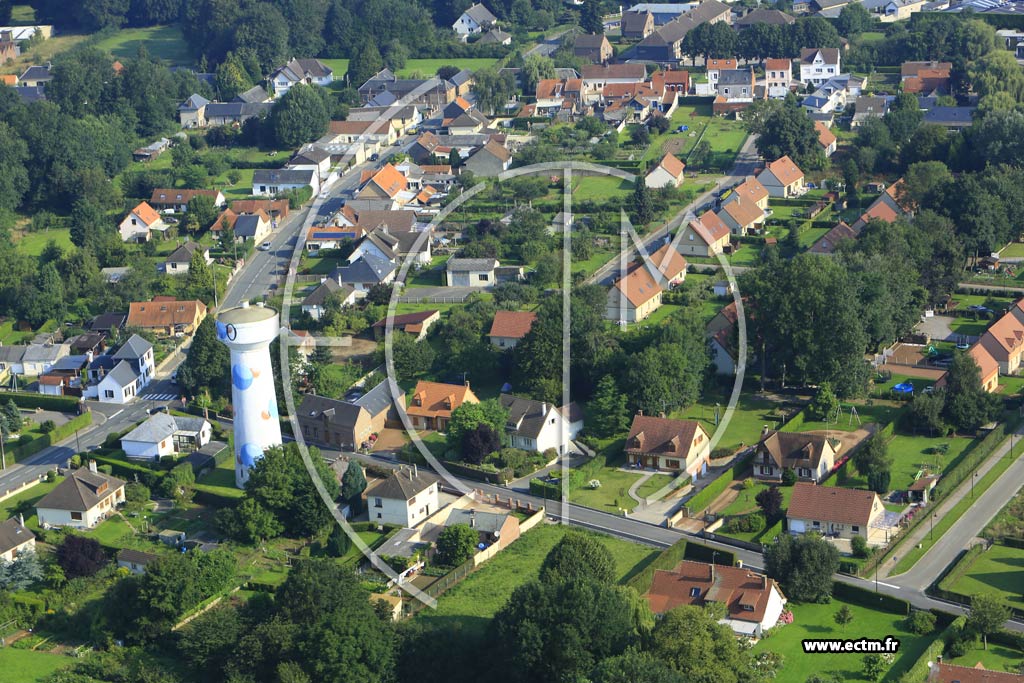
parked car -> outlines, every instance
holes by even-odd
[[[265,242],[260,245],[259,250],[264,251],[270,251],[271,247],[271,243],[269,242]]]
[[[147,411],[148,414],[151,415],[162,412],[167,413],[169,408],[165,405],[160,405],[162,406],[157,406],[152,408]]]

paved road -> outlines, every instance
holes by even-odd
[[[536,45],[525,52],[523,57],[533,55],[550,57],[560,46],[562,37],[569,29],[567,28],[561,30],[552,36],[543,40]]]
[[[712,201],[715,193],[724,188],[732,187],[740,183],[748,176],[753,174],[760,162],[755,146],[756,136],[749,136],[740,149],[733,167],[711,189],[699,196],[675,215],[671,220],[648,235],[641,237],[641,244],[650,252],[650,246],[667,235],[673,234],[690,213],[698,214],[700,208]],[[616,258],[597,269],[586,281],[591,284],[609,284],[618,273],[619,259]],[[636,253],[636,247],[632,245],[627,255],[627,261],[632,260]]]

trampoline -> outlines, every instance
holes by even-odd
[[[913,384],[908,382],[897,384],[891,389],[895,392],[902,394],[912,394],[914,390]]]

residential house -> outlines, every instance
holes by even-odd
[[[189,270],[192,257],[195,253],[199,252],[207,265],[211,265],[213,261],[208,247],[203,246],[198,243],[189,241],[179,247],[168,256],[164,263],[164,273],[175,275],[187,274]]]
[[[123,242],[147,242],[151,237],[151,231],[156,230],[162,232],[168,228],[159,215],[147,202],[142,201],[119,223],[119,233]]]
[[[869,490],[847,488],[836,486],[819,486],[810,482],[797,482],[793,487],[790,503],[786,514],[788,531],[792,534],[815,532],[826,536],[848,539],[861,535],[871,546],[884,545],[895,522],[886,511],[877,493]],[[898,513],[891,513],[898,518]]]
[[[301,307],[302,312],[307,314],[314,320],[319,320],[326,313],[328,299],[334,297],[339,300],[341,306],[351,305],[356,302],[355,289],[351,287],[340,285],[335,279],[327,278],[302,300]]]
[[[167,138],[159,138],[159,139],[145,146],[138,148],[133,151],[133,160],[137,162],[147,162],[152,161],[158,157],[168,149],[171,141]]]
[[[312,170],[316,172],[319,186],[320,186],[330,173],[332,154],[326,150],[310,145],[308,145],[295,154],[286,164],[286,168],[298,170]]]
[[[45,88],[53,78],[51,69],[51,65],[48,61],[45,65],[36,65],[30,66],[18,77],[18,83],[20,87],[38,87]]]
[[[262,197],[273,197],[288,190],[301,189],[307,187],[311,188],[314,194],[319,190],[319,178],[315,170],[307,169],[289,169],[256,169],[253,174],[252,195]]]
[[[676,63],[682,59],[682,42],[688,32],[700,24],[684,14],[656,29],[635,46],[636,58],[664,63]]]
[[[56,527],[69,527],[85,529],[93,528],[101,521],[114,512],[115,508],[125,501],[124,489],[126,481],[95,471],[95,463],[91,461],[89,469],[82,468],[72,472],[48,494],[35,503],[39,526],[45,529]]]
[[[562,456],[571,449],[571,441],[576,438],[579,430],[572,431],[559,408],[550,403],[514,396],[510,394],[501,394],[499,400],[501,405],[509,414],[506,424],[506,431],[510,438],[510,445],[515,448],[543,453],[552,449]]]
[[[289,212],[289,203],[287,199],[252,199],[248,200],[236,200],[231,202],[230,209],[240,215],[243,214],[255,214],[261,210],[270,216],[273,222],[286,218]]]
[[[189,201],[196,196],[207,196],[213,199],[215,206],[221,206],[226,202],[223,194],[217,190],[193,189],[178,189],[158,188],[153,190],[149,205],[160,211],[168,210],[179,213],[183,213],[187,211]]]
[[[208,307],[200,300],[180,301],[172,297],[158,296],[147,302],[130,302],[126,325],[130,327],[153,331],[159,334],[173,335],[179,333],[192,334],[206,315]]]
[[[755,90],[755,76],[752,68],[742,69],[721,70],[716,86],[716,96],[713,103],[713,112],[720,115],[738,112],[750,106],[754,100],[759,98]]]
[[[983,344],[979,343],[975,343],[969,349],[968,354],[972,357],[979,368],[981,385],[986,392],[991,393],[995,392],[998,388],[998,379],[1000,367],[998,362]],[[945,380],[945,376],[939,379]],[[945,381],[941,382],[944,386]]]
[[[1016,60],[1024,59],[1024,31],[1017,29],[999,29],[997,32],[998,37],[1003,41],[1006,49],[1014,53]]]
[[[756,447],[753,463],[754,478],[772,481],[780,481],[784,470],[791,469],[799,479],[818,483],[826,477],[835,465],[837,450],[825,436],[805,433],[770,431],[766,428],[762,433],[762,438]]]
[[[739,356],[737,349],[737,326],[738,314],[736,304],[734,300],[726,306],[708,323],[707,330],[711,352],[712,363],[717,375],[732,376],[736,374]]]
[[[582,75],[584,95],[595,96],[602,92],[607,85],[619,84],[624,85],[639,84],[647,81],[647,73],[644,64],[627,63],[625,64],[595,65],[585,65],[582,70]]]
[[[146,567],[160,559],[158,555],[151,553],[126,548],[118,551],[116,558],[117,568],[123,568],[135,575],[140,575],[145,573]]]
[[[491,126],[491,122],[486,116],[476,109],[472,109],[463,112],[456,117],[443,119],[442,125],[449,135],[457,136],[462,135],[469,135],[480,133]]]
[[[59,360],[70,355],[70,344],[49,342],[43,343],[33,343],[26,346],[21,362],[23,373],[28,376],[40,376],[50,371]]]
[[[446,517],[439,523],[446,527],[460,524],[468,526],[478,533],[478,543],[487,546],[497,545],[502,550],[521,537],[521,532],[518,518],[509,511],[495,511],[482,509],[459,507],[453,505],[449,510]]]
[[[374,323],[372,327],[375,339],[381,340],[385,337],[388,322],[391,321],[393,331],[412,335],[417,342],[425,339],[431,327],[440,320],[440,313],[437,309],[396,315],[392,317],[382,319]]]
[[[685,279],[688,263],[675,246],[670,241],[649,255],[645,263],[639,260],[631,262],[627,267],[628,271],[639,268],[654,268],[662,275],[661,283],[668,289],[682,283]]]
[[[666,153],[657,165],[652,168],[647,174],[644,181],[646,186],[650,188],[678,187],[683,182],[684,178],[685,163],[671,153]]]
[[[882,118],[888,111],[891,102],[891,98],[883,96],[872,96],[862,95],[856,98],[854,105],[854,114],[850,124],[852,128],[859,127],[866,120],[870,118]]]
[[[651,586],[645,597],[653,613],[659,616],[679,606],[688,605],[703,607],[712,603],[724,605],[724,615],[718,622],[730,627],[737,635],[758,638],[778,624],[786,605],[787,600],[775,580],[745,568],[695,562],[683,560],[672,570],[655,570]]]
[[[838,48],[803,48],[799,57],[800,66],[800,81],[805,85],[812,84],[816,86],[820,85],[831,78],[840,74],[840,52]]]
[[[89,325],[89,330],[100,332],[109,335],[116,336],[118,332],[125,324],[127,317],[126,313],[118,312],[105,312],[94,317]]]
[[[44,86],[26,86],[19,84],[12,89],[18,96],[21,102],[25,104],[29,104],[41,101],[46,101],[45,89]]]
[[[579,34],[575,37],[574,44],[574,56],[578,58],[586,60],[592,63],[599,63],[603,64],[609,61],[614,53],[611,45],[606,36],[603,34]]]
[[[270,81],[273,88],[275,97],[280,97],[287,93],[291,87],[297,84],[318,85],[327,88],[333,81],[333,70],[318,59],[293,59],[271,74]]]
[[[811,253],[826,255],[833,254],[838,247],[839,244],[846,240],[855,240],[860,234],[860,229],[855,229],[841,220],[807,250]]]
[[[1024,298],[1010,307],[1009,311],[993,323],[989,327],[979,338],[978,342],[998,364],[999,373],[1005,375],[1014,375],[1018,373],[1024,353]]]
[[[95,383],[86,388],[85,396],[94,397],[105,403],[127,403],[136,397],[151,381],[156,368],[153,352],[153,345],[138,335],[134,334],[112,354],[92,357],[87,371],[89,379]]]
[[[804,183],[804,174],[794,162],[786,155],[770,163],[758,174],[757,178],[766,189],[772,197],[790,198],[799,196],[807,192]]]
[[[831,157],[837,148],[837,139],[835,135],[824,122],[819,121],[815,121],[814,126],[817,133],[819,147],[826,158]]]
[[[486,45],[490,44],[501,45],[510,45],[512,41],[512,35],[498,28],[492,28],[492,29],[483,33],[477,41],[477,44]]]
[[[351,109],[346,120],[351,122],[360,121],[376,121],[384,119],[389,122],[396,135],[404,135],[423,123],[423,114],[419,108],[412,105],[400,107],[387,106],[381,107],[371,107],[367,106]],[[378,131],[374,128],[368,128],[375,135]],[[331,125],[342,123],[332,121]],[[369,135],[362,140],[370,140]]]
[[[624,446],[629,464],[642,467],[677,472],[686,472],[694,482],[697,477],[706,473],[710,455],[710,437],[698,421],[690,420],[677,420],[638,414],[634,418]]]
[[[732,7],[717,0],[703,0],[687,13],[686,16],[697,25],[706,23],[709,24],[724,23],[732,25],[733,20]]]
[[[949,664],[942,661],[942,656],[938,655],[935,662],[929,661],[929,670],[927,683],[1024,683],[1024,674],[998,671],[986,669],[980,661],[972,667]]]
[[[655,29],[654,15],[648,11],[638,12],[628,11],[622,14],[621,29],[621,34],[623,38],[630,40],[641,40],[649,36]]]
[[[270,235],[273,225],[270,217],[262,209],[252,214],[245,214],[237,216],[232,227],[235,240],[241,243],[251,239],[255,244],[260,244]]]
[[[263,103],[268,102],[272,99],[269,93],[260,85],[256,85],[251,88],[236,95],[232,100],[233,102],[244,103]]]
[[[490,140],[465,161],[464,168],[471,171],[478,177],[486,177],[495,176],[507,170],[511,164],[512,154],[507,148],[494,140]]]
[[[439,108],[452,101],[456,96],[457,87],[449,81],[440,79],[400,79],[388,69],[383,69],[365,82],[358,89],[361,101],[372,106],[389,106],[401,101],[406,105],[424,105],[434,108]]]
[[[333,121],[329,123],[328,133],[333,144],[344,144],[363,143],[369,146],[374,151],[394,143],[399,134],[394,125],[384,117],[378,116],[372,119],[361,118],[349,119],[342,121]],[[388,109],[388,107],[371,107],[372,110]]]
[[[708,210],[698,218],[688,222],[683,230],[683,234],[676,244],[676,248],[681,254],[695,256],[714,257],[722,253],[730,244],[730,229],[713,211]]]
[[[383,419],[375,426],[369,412],[354,403],[311,394],[304,394],[297,416],[303,436],[310,441],[345,450],[354,450],[363,447],[369,440],[372,434],[384,428]]]
[[[755,176],[745,178],[744,182],[732,189],[728,194],[724,195],[721,202],[723,207],[730,203],[741,200],[752,204],[767,213],[768,207],[769,192]]]
[[[530,330],[537,317],[536,313],[524,311],[511,311],[499,310],[495,314],[488,336],[491,344],[499,349],[510,349],[515,347],[526,335]]]
[[[493,287],[497,281],[495,270],[501,265],[497,259],[487,258],[459,258],[453,257],[448,260],[446,265],[447,287]]]
[[[903,194],[904,181],[900,179],[884,190],[851,227],[859,234],[868,222],[875,220],[893,224],[899,218],[912,216],[915,208]]]
[[[269,113],[273,106],[272,102],[232,102],[226,103],[212,102],[205,107],[204,112],[207,126],[214,127],[228,125],[239,127],[251,118],[258,118]]]
[[[14,561],[23,553],[30,553],[35,551],[35,545],[36,537],[24,524],[21,518],[11,518],[0,524],[0,566]]]
[[[706,63],[707,76],[709,85],[714,89],[717,89],[718,84],[722,71],[731,70],[736,70],[739,66],[736,58],[709,58]]]
[[[479,3],[475,3],[465,10],[454,23],[452,27],[455,32],[462,37],[464,42],[469,35],[479,34],[493,27],[497,22],[497,18],[486,7]]]
[[[955,106],[947,106],[945,107],[933,107],[924,113],[923,123],[941,126],[951,132],[955,132],[972,126],[974,114],[977,108],[970,106],[965,107]]]
[[[397,268],[393,262],[367,254],[348,264],[336,268],[331,272],[330,277],[337,280],[338,284],[352,287],[355,291],[358,298],[365,297],[366,293],[375,286],[394,282]]]
[[[765,24],[779,26],[787,26],[795,23],[795,18],[791,15],[778,10],[772,9],[757,8],[748,12],[738,19],[733,21],[733,26],[739,30],[745,30],[757,24]]]
[[[773,99],[783,99],[791,92],[794,82],[792,76],[792,62],[788,59],[781,58],[777,59],[765,59],[765,84],[767,97]]]
[[[606,301],[605,318],[617,322],[621,325],[638,322],[646,318],[661,306],[664,290],[657,280],[661,278],[652,274],[648,267],[638,267],[615,280],[608,292]]]
[[[742,236],[759,233],[765,222],[765,213],[761,208],[741,197],[724,204],[722,208],[717,214],[721,220],[730,230],[733,235]]]
[[[97,355],[103,352],[106,347],[106,335],[96,331],[91,331],[80,334],[69,341],[71,354],[90,354]]]
[[[0,384],[7,385],[13,375],[21,375],[25,374],[23,360],[27,347],[23,345],[0,345]]]
[[[375,173],[367,172],[368,177],[356,196],[361,200],[371,200],[374,206],[381,205],[377,208],[398,209],[415,196],[415,191],[409,188],[408,179],[390,163],[385,165]]]
[[[689,2],[685,3],[642,3],[636,4],[626,9],[623,13],[623,21],[625,21],[625,16],[629,14],[651,14],[655,27],[663,26],[680,17],[695,8],[699,3],[697,2]]]
[[[925,9],[927,2],[923,0],[865,0],[862,4],[872,14],[878,17],[880,23],[887,23],[906,20],[910,18],[912,14]]]
[[[208,421],[200,417],[184,417],[157,412],[119,439],[126,458],[159,461],[161,457],[192,453],[209,443],[212,436],[212,427]]]
[[[479,403],[479,400],[468,385],[454,385],[420,380],[416,385],[406,410],[412,421],[413,427],[418,430],[435,430],[442,433],[446,430],[452,412],[464,403]]]
[[[901,64],[901,85],[903,92],[908,93],[929,95],[933,93],[944,94],[950,94],[951,90],[950,84],[951,80],[952,64],[948,62],[928,61],[912,61]]]
[[[439,489],[439,477],[425,471],[421,473],[414,467],[394,472],[386,479],[367,490],[367,511],[371,523],[399,525],[404,528],[414,528],[440,508]]]

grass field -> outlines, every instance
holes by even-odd
[[[564,526],[541,525],[528,532],[469,577],[440,597],[437,610],[424,609],[416,618],[427,624],[457,624],[462,629],[482,634],[490,618],[502,607],[516,587],[536,577],[544,558],[566,531]],[[647,565],[658,554],[654,549],[605,536],[598,536],[612,552],[620,580],[627,579]]]
[[[674,478],[670,475],[664,474],[655,474],[646,480],[637,490],[637,494],[642,498],[646,498],[655,493],[673,481]]]
[[[164,25],[120,30],[110,37],[100,41],[96,47],[111,53],[115,57],[123,59],[135,57],[140,46],[144,46],[149,54],[173,65],[183,65],[190,64],[192,60],[180,28],[175,25]]]
[[[0,649],[0,672],[5,683],[32,683],[42,680],[55,671],[71,665],[74,661],[64,656],[43,652],[6,647]]]
[[[1024,598],[1021,594],[1021,587],[1024,583],[1024,550],[996,544],[992,546],[973,561],[967,572],[952,586],[953,590],[968,596],[980,593],[990,593],[998,595],[1011,607],[1024,610]]]
[[[901,616],[873,610],[834,598],[827,604],[788,604],[794,615],[794,623],[782,626],[769,637],[758,642],[753,648],[754,652],[771,651],[782,654],[785,659],[777,680],[799,682],[804,681],[813,673],[830,674],[843,681],[863,680],[863,656],[859,654],[804,654],[802,647],[802,639],[853,638],[865,633],[881,639],[890,634],[901,642],[892,668],[882,680],[897,680],[900,673],[914,664],[933,640],[934,635],[916,636],[904,630]],[[854,620],[844,629],[834,622],[833,615],[844,605],[849,606]]]
[[[979,661],[987,669],[994,671],[1017,673],[1020,666],[1024,665],[1024,652],[990,643],[986,651],[979,642],[975,647],[971,648],[962,657],[946,660],[950,663],[961,666],[974,667]]]
[[[418,74],[425,78],[433,76],[440,67],[449,65],[464,69],[478,70],[492,65],[498,60],[491,58],[463,58],[443,59],[409,59],[403,68],[397,71],[397,77],[402,78],[413,78]],[[334,78],[336,83],[341,80],[347,71],[349,60],[345,59],[322,59],[322,61],[332,69]],[[357,86],[361,84],[353,84]]]
[[[35,64],[42,64],[53,59],[55,55],[68,51],[85,41],[88,36],[84,35],[74,35],[67,34],[52,37],[25,51],[17,58],[0,65],[0,74],[22,74],[28,66]]]
[[[937,438],[897,435],[889,443],[888,452],[893,461],[891,486],[895,489],[909,485],[914,479],[918,472],[925,469],[932,471],[945,472],[967,447],[972,443],[973,439],[963,437],[955,438]],[[948,449],[945,454],[936,454],[928,453],[929,449],[948,444]]]
[[[615,197],[623,197],[631,193],[634,188],[634,184],[621,178],[612,176],[586,176],[575,179],[573,185],[573,199],[580,200],[604,200]]]
[[[875,400],[870,402],[857,402],[849,404],[842,404],[842,412],[837,423],[826,424],[825,422],[806,419],[806,413],[802,413],[785,425],[781,431],[800,432],[831,429],[841,431],[855,431],[865,424],[873,422],[883,426],[892,421],[902,406],[890,403]],[[853,417],[851,413],[851,407],[856,408],[857,416]]]
[[[734,450],[746,445],[758,443],[763,425],[777,426],[779,417],[773,415],[774,403],[743,392],[739,398],[736,407],[724,432],[715,447]],[[700,401],[684,411],[677,411],[670,416],[679,419],[697,419],[712,436],[716,436],[715,412],[716,402],[720,405],[720,416],[724,417],[729,395],[722,392],[702,397]]]
[[[46,231],[25,233],[16,241],[19,250],[31,256],[39,256],[51,240],[56,242],[65,252],[75,248],[70,239],[70,228],[55,228]]]
[[[7,499],[0,503],[0,519],[6,520],[12,517],[18,506],[24,501],[29,501],[33,504],[54,489],[58,484],[60,480],[51,483],[43,482],[25,490],[18,494]],[[26,516],[25,520],[26,526],[35,527],[37,521],[34,513],[30,516]]]
[[[572,492],[569,499],[574,503],[606,512],[617,513],[622,509],[631,511],[637,504],[628,494],[628,490],[642,475],[638,472],[628,472],[617,469],[625,463],[624,459],[616,461],[614,465],[602,468],[596,478],[602,483],[598,489],[581,488]]]

